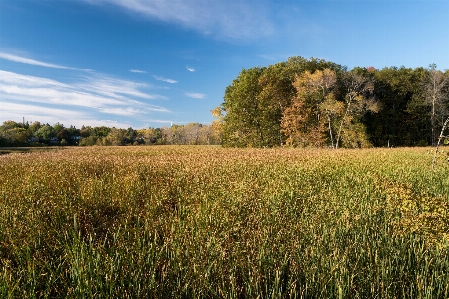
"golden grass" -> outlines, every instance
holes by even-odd
[[[325,298],[342,296],[348,298],[447,297],[449,281],[447,248],[449,227],[448,206],[449,182],[447,162],[441,157],[435,172],[431,171],[432,153],[430,148],[369,149],[364,150],[260,149],[225,149],[218,147],[175,146],[149,147],[110,147],[68,148],[55,152],[1,155],[0,163],[0,297],[127,297],[131,298],[166,297],[249,298],[255,297],[288,298]]]

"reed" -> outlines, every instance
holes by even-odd
[[[217,147],[112,147],[68,148],[56,152],[0,155],[0,298],[332,298],[449,298],[449,214],[449,166],[439,161],[434,172],[431,168],[433,153],[428,149],[307,150],[303,149],[225,149]]]

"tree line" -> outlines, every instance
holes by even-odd
[[[0,146],[6,147],[23,146],[31,146],[54,145],[72,146],[115,145],[146,145],[169,144],[189,144],[193,145],[206,144],[210,145],[221,143],[220,135],[212,125],[205,125],[197,123],[190,123],[186,125],[174,125],[170,127],[150,128],[136,130],[131,127],[127,129],[123,129],[103,126],[97,127],[83,126],[79,129],[73,126],[67,127],[59,123],[53,125],[43,124],[37,121],[32,123],[26,122],[17,122],[10,120],[4,122],[0,127]]]
[[[58,122],[52,126],[48,124],[5,121],[0,127],[0,146],[55,145],[79,145],[83,146],[100,145],[179,144],[218,144],[235,147],[266,147],[283,146],[348,148],[398,146],[415,146],[436,145],[442,127],[449,114],[449,70],[439,71],[434,63],[427,68],[386,67],[382,69],[356,67],[350,70],[339,64],[315,58],[307,59],[297,56],[273,65],[243,69],[225,90],[223,103],[211,111],[216,120],[209,125],[195,123],[158,128],[149,128],[141,130],[85,126],[79,129],[73,126],[66,127]]]
[[[217,119],[213,125],[219,127],[223,145],[237,147],[269,147],[285,145],[303,147],[344,147],[348,148],[398,146],[415,146],[434,145],[437,141],[442,125],[449,114],[449,70],[442,72],[433,64],[426,68],[387,67],[379,70],[372,67],[348,69],[335,63],[313,58],[291,57],[287,61],[264,67],[256,67],[242,70],[225,91],[224,102],[212,112]]]

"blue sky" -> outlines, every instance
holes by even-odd
[[[292,56],[315,57],[331,61],[352,68],[356,66],[381,68],[390,66],[425,67],[434,62],[440,70],[449,69],[449,1],[445,0],[330,0],[326,1],[296,0],[50,0],[0,0],[0,122],[7,120],[22,121],[23,116],[27,120],[53,124],[59,122],[67,126],[103,126],[138,129],[196,122],[207,124],[213,120],[210,110],[222,103],[225,89],[243,68],[268,65],[283,61]]]

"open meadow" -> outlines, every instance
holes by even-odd
[[[253,149],[227,149],[219,147],[172,146],[110,147],[67,148],[56,151],[0,155],[0,298],[359,298],[449,298],[449,167],[445,148],[432,172],[433,148],[369,149],[361,150]]]

